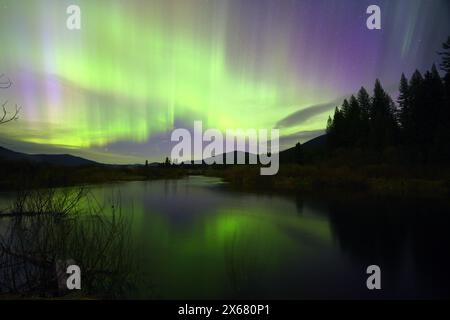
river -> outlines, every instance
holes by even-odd
[[[232,190],[218,178],[192,176],[178,180],[141,181],[91,186],[91,193],[98,199],[119,198],[122,212],[133,217],[133,238],[139,239],[140,285],[128,294],[130,298],[193,299],[238,299],[242,298],[265,299],[365,299],[450,298],[450,208],[433,201],[407,201],[372,199],[355,199],[343,196],[331,198],[291,196],[237,192]],[[381,290],[368,290],[366,284],[368,265],[378,265],[381,269]]]

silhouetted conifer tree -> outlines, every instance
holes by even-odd
[[[446,73],[442,79],[435,65],[423,75],[416,69],[409,81],[403,73],[401,76],[399,88],[398,106],[393,102],[390,96],[386,93],[378,79],[376,80],[372,98],[363,87],[359,91],[357,97],[351,96],[350,101],[344,100],[340,108],[336,107],[333,118],[329,117],[327,124],[327,137],[331,147],[344,147],[367,146],[376,150],[380,150],[400,144],[407,152],[408,160],[414,160],[426,163],[438,161],[442,162],[450,160],[450,37],[443,45],[443,51],[438,53],[442,56],[441,70]]]
[[[411,113],[409,95],[409,87],[408,80],[402,72],[399,89],[399,96],[397,101],[399,105],[399,109],[398,120],[404,136],[402,138],[405,140],[410,131],[411,121]]]
[[[345,128],[343,113],[338,107],[336,107],[332,121],[327,129],[327,131],[329,135],[329,139],[328,139],[330,147],[335,148],[333,147],[338,147],[342,146],[343,142],[343,132]]]
[[[372,147],[379,149],[395,144],[396,124],[393,112],[393,102],[392,100],[382,87],[380,81],[377,79],[375,83],[374,91],[370,111],[369,109],[370,124],[369,141]]]
[[[361,88],[358,93],[357,98],[360,107],[361,119],[361,131],[359,139],[360,139],[360,143],[359,141],[360,146],[367,146],[368,142],[369,130],[370,125],[369,122],[370,117],[369,116],[369,111],[371,107],[371,99],[369,95],[364,87],[361,87]]]
[[[346,122],[347,120],[348,142],[347,146],[355,146],[360,143],[360,138],[362,130],[361,121],[361,111],[360,106],[357,99],[352,95],[350,99],[349,105],[349,109]]]
[[[298,142],[295,147],[295,162],[299,164],[303,163],[303,149],[300,143]]]
[[[409,93],[411,114],[410,131],[406,137],[406,145],[411,148],[412,148],[418,160],[423,160],[423,155],[421,150],[421,146],[424,142],[421,136],[421,119],[423,119],[425,108],[425,104],[423,87],[424,80],[420,72],[417,69],[413,74],[410,80],[409,85]]]

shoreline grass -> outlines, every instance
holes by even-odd
[[[205,166],[167,166],[155,167],[133,166],[95,166],[70,168],[58,167],[19,167],[4,171],[0,176],[0,191],[12,191],[28,189],[62,187],[90,185],[131,181],[141,181],[165,179],[176,179],[191,175],[202,175],[222,178],[229,184],[231,188],[259,192],[290,193],[340,193],[373,195],[378,196],[448,198],[450,194],[450,167],[442,166],[411,166],[378,164],[370,165],[331,165],[327,163],[318,164],[282,164],[277,175],[271,176],[261,176],[259,165]]]
[[[408,198],[414,197],[429,198],[448,198],[450,194],[450,170],[446,168],[407,168],[399,169],[391,166],[341,167],[294,165],[281,166],[279,173],[274,176],[261,176],[258,167],[252,166],[236,166],[223,169],[208,169],[202,172],[204,175],[221,177],[234,189],[259,192],[264,191],[275,193],[307,193],[330,194],[343,193],[357,195],[365,194],[372,196],[382,196]]]

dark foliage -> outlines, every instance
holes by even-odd
[[[353,95],[349,101],[344,100],[342,105],[336,108],[333,118],[328,118],[327,129],[327,135],[330,150],[359,148],[369,152],[384,152],[388,150],[395,150],[408,162],[425,164],[432,163],[448,163],[450,157],[450,38],[443,45],[443,52],[438,53],[442,56],[441,70],[445,73],[442,78],[435,65],[422,75],[417,69],[408,81],[405,75],[401,74],[397,104],[394,103],[390,96],[386,93],[378,79],[376,80],[372,96],[370,96],[364,88],[360,89],[356,99]]]

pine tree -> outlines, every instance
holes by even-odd
[[[357,98],[358,102],[360,106],[361,112],[361,116],[362,118],[366,117],[367,119],[369,118],[370,102],[370,97],[365,88],[363,87],[362,86],[358,93]]]
[[[403,136],[406,138],[410,129],[411,115],[411,108],[409,98],[409,89],[408,80],[402,72],[399,89],[399,96],[397,100],[399,107],[399,113],[398,117],[401,128],[403,132]]]
[[[337,147],[341,147],[343,143],[343,130],[345,126],[344,121],[344,119],[342,111],[337,107],[335,109],[334,115],[332,120],[331,121],[331,117],[328,122],[327,131],[327,139],[330,147],[333,148]]]
[[[349,103],[347,99],[344,99],[343,103],[341,107],[341,110],[344,118],[347,118],[349,111],[350,107]]]
[[[390,96],[388,94],[389,108],[388,124],[390,132],[389,145],[392,146],[397,145],[399,141],[399,131],[400,133],[398,117],[399,111],[399,110],[397,106]]]
[[[450,36],[443,46],[443,52],[438,53],[442,56],[441,70],[446,73],[442,79],[435,65],[423,75],[416,69],[409,81],[403,73],[400,77],[398,104],[397,106],[382,87],[380,81],[376,80],[372,98],[363,87],[359,91],[357,97],[351,96],[350,101],[344,100],[341,108],[336,107],[333,118],[329,117],[327,125],[327,133],[330,144],[334,147],[351,147],[366,145],[377,150],[397,145],[400,140],[402,145],[408,152],[409,161],[415,161],[411,156],[423,163],[440,161],[447,164],[450,159]]]
[[[360,119],[361,113],[360,106],[358,101],[353,94],[350,99],[349,107],[348,118],[351,119],[356,122]]]
[[[346,138],[348,146],[354,146],[360,143],[359,138],[362,130],[361,125],[361,111],[360,106],[356,98],[352,95],[350,99],[348,112],[346,120],[347,126],[346,131],[347,129],[347,136]]]
[[[401,142],[403,143],[409,139],[411,135],[411,124],[412,120],[411,111],[409,87],[408,80],[404,74],[402,73],[400,81],[399,90],[399,96],[397,100],[398,104],[397,120],[399,125],[399,134]]]
[[[370,118],[375,121],[377,117],[386,116],[388,113],[389,109],[389,105],[388,96],[387,94],[382,87],[381,83],[377,78],[375,84],[374,88],[374,92],[372,100],[372,104],[370,109],[369,112]]]
[[[327,121],[326,132],[328,134],[330,134],[332,132],[333,128],[333,121],[331,117],[332,116],[329,116]]]
[[[359,139],[359,144],[362,146],[367,146],[368,142],[369,130],[369,113],[371,106],[371,99],[369,95],[364,87],[361,87],[361,88],[358,93],[357,97],[358,103],[360,107],[361,127],[361,131]]]
[[[341,107],[341,113],[342,115],[341,124],[339,128],[339,132],[338,133],[340,142],[340,146],[344,147],[348,147],[351,143],[350,124],[350,116],[351,110],[350,105],[347,99],[344,99],[343,103]]]
[[[395,136],[396,126],[395,119],[392,108],[393,106],[393,101],[383,89],[379,80],[377,78],[375,84],[371,107],[369,112],[370,120],[370,133],[369,139],[372,146],[377,149],[382,149],[395,143]]]
[[[338,113],[338,108],[336,107],[332,119],[331,116],[329,116],[327,124],[327,130],[326,128],[327,138],[327,142],[330,148],[331,148],[335,147],[336,143],[335,120],[336,116],[337,111]]]
[[[413,74],[410,80],[409,87],[410,114],[411,115],[410,122],[410,130],[406,143],[409,146],[416,149],[416,155],[423,159],[419,145],[423,144],[423,139],[421,137],[421,123],[423,116],[423,114],[426,109],[424,106],[424,101],[423,84],[424,80],[420,72],[417,69]]]
[[[437,68],[435,64],[433,64],[431,69],[431,73],[433,81],[436,81],[437,86],[441,89],[442,89],[442,84],[443,86],[442,80],[437,69]]]

